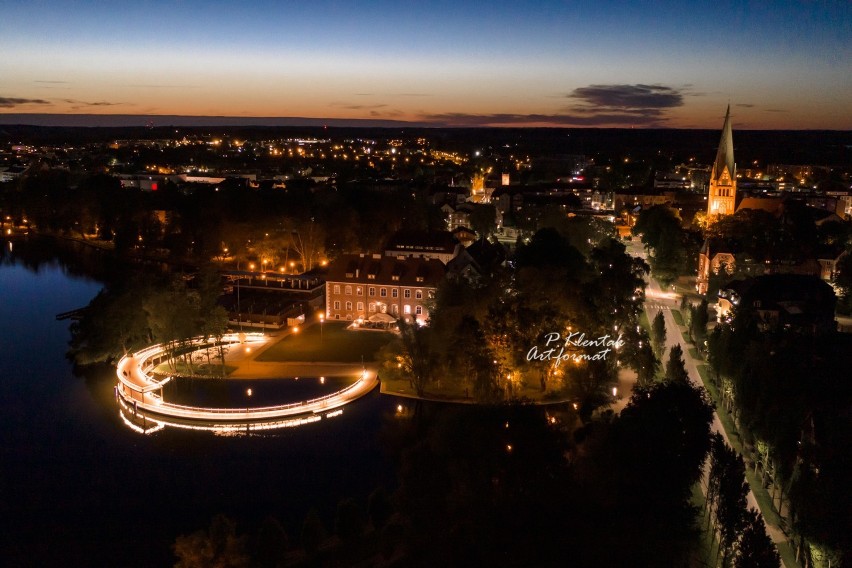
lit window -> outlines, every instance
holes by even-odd
[[[345,295],[352,295],[352,287],[348,285],[346,286],[345,287]]]
[[[405,305],[404,306],[404,314],[411,314],[411,306],[407,304]]]
[[[356,287],[356,295],[363,296],[363,288],[359,286],[360,287]]]
[[[333,293],[336,294],[340,294],[340,286],[338,285],[334,285],[333,289]]]
[[[369,305],[369,312],[371,313],[375,313],[376,309],[376,305],[374,302],[370,302]]]
[[[392,304],[391,309],[392,314],[394,315],[398,315],[398,304]]]

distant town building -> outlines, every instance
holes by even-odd
[[[377,254],[344,254],[330,265],[326,281],[326,318],[332,320],[348,320],[384,321],[389,317],[395,319],[400,317],[425,323],[429,315],[427,309],[428,301],[434,297],[438,285],[445,275],[446,269],[443,263],[437,260],[417,257],[394,257]]]
[[[384,255],[394,257],[409,257],[434,259],[446,264],[459,253],[463,247],[450,231],[432,231],[400,230],[392,235],[385,246]]]
[[[836,326],[834,319],[836,297],[832,288],[825,282],[814,276],[791,274],[771,274],[732,282],[719,290],[719,308],[718,312],[720,320],[729,317],[732,309],[751,311],[756,316],[759,326],[765,329],[781,327],[812,331],[832,331]]]
[[[707,213],[709,217],[724,215],[732,215],[735,211],[735,205],[737,184],[730,116],[730,105],[728,105],[717,154],[711,171]]]

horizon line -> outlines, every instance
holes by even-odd
[[[152,128],[181,127],[247,127],[378,128],[469,129],[506,129],[619,130],[719,130],[711,127],[643,126],[604,126],[528,125],[456,124],[434,121],[411,121],[369,118],[330,118],[279,116],[253,116],[247,117],[220,115],[122,114],[58,113],[0,113],[0,126],[66,127],[79,128],[106,128],[151,127],[144,121],[171,120],[168,124],[155,124]],[[852,132],[848,129],[804,128],[737,128],[738,131]]]

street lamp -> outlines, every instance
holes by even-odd
[[[325,317],[324,314],[320,314],[319,318],[320,322],[321,332],[321,348],[323,344],[323,326]]]

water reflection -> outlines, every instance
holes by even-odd
[[[301,426],[249,430],[250,436],[239,430],[190,430],[175,420],[153,435],[139,435],[124,423],[138,418],[114,401],[115,368],[107,364],[74,369],[68,358],[69,321],[57,321],[55,315],[84,306],[101,290],[103,266],[94,273],[70,267],[84,265],[69,257],[69,264],[39,244],[36,251],[23,240],[15,240],[11,253],[7,242],[0,243],[0,320],[8,325],[0,327],[0,414],[0,464],[4,516],[16,520],[0,532],[0,555],[9,566],[162,566],[175,564],[171,545],[177,535],[192,531],[220,512],[251,520],[273,515],[288,527],[298,527],[310,507],[330,518],[340,498],[354,496],[364,500],[377,485],[393,486],[394,470],[377,437],[386,416],[394,402],[374,391],[351,406],[323,413]],[[253,396],[262,400],[271,385],[253,381]],[[152,428],[147,417],[140,420],[143,429]]]

